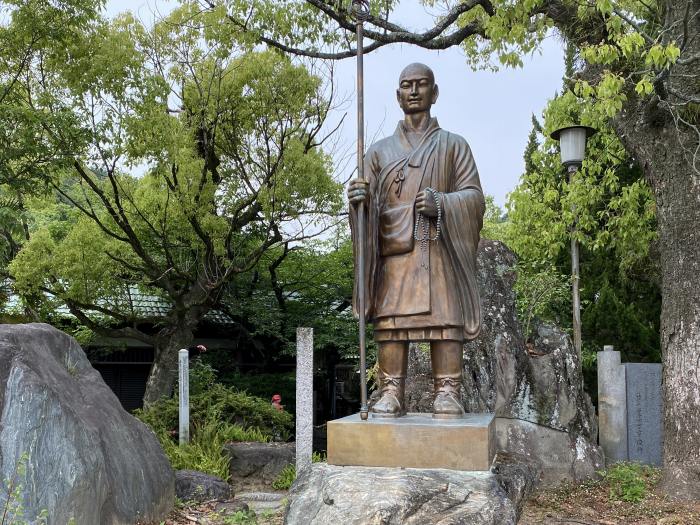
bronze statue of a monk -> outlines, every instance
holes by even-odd
[[[431,106],[436,102],[439,93],[432,69],[417,62],[406,67],[400,75],[397,99],[405,115],[393,135],[377,142],[368,149],[364,160],[366,181],[352,180],[349,187],[350,217],[354,248],[361,242],[365,243],[366,275],[360,280],[356,266],[353,308],[358,313],[357,284],[365,282],[366,318],[374,323],[374,333],[378,348],[380,398],[370,410],[374,417],[397,417],[405,414],[404,396],[409,341],[430,341],[434,388],[433,417],[458,418],[464,414],[460,393],[461,386],[463,341],[477,337],[480,327],[480,306],[476,278],[476,255],[485,206],[477,169],[469,146],[463,138],[441,129],[436,119],[431,117]],[[357,230],[357,203],[366,202],[367,231],[361,235]]]

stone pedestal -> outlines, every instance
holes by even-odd
[[[490,468],[494,456],[495,426],[493,414],[468,414],[460,419],[434,419],[431,414],[411,414],[398,418],[370,418],[366,421],[360,420],[359,413],[327,423],[328,449],[328,463],[332,465],[447,469],[467,471],[485,471]]]
[[[370,467],[345,467],[316,463],[296,479],[289,493],[285,525],[355,525],[382,524],[421,525],[516,525],[524,502],[530,493],[539,475],[538,466],[516,455],[499,455],[490,471],[472,472],[438,469],[386,468]]]

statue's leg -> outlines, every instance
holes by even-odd
[[[460,418],[465,414],[461,401],[462,358],[463,346],[460,341],[431,341],[431,355],[434,384],[434,399],[433,418]]]
[[[404,393],[408,359],[408,342],[398,341],[388,341],[379,343],[378,356],[379,369],[378,376],[380,388],[380,398],[371,409],[373,417],[398,417],[405,414]]]

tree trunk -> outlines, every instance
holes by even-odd
[[[194,337],[192,328],[185,326],[179,326],[168,334],[158,338],[155,349],[154,361],[150,371],[143,400],[145,408],[163,397],[171,397],[178,377],[178,353],[180,349],[187,348],[191,345]]]
[[[664,171],[663,176],[654,186],[656,196],[661,256],[662,278],[661,344],[664,365],[663,380],[663,395],[665,406],[664,429],[664,487],[669,494],[680,497],[697,498],[700,493],[700,285],[700,187],[697,175],[687,166],[683,169]],[[667,152],[682,160],[682,151]]]
[[[671,496],[690,499],[697,498],[700,493],[700,233],[700,174],[693,168],[693,154],[698,139],[693,130],[676,123],[662,105],[640,104],[624,111],[616,123],[617,130],[630,152],[634,154],[642,167],[654,191],[657,210],[660,261],[662,280],[661,344],[663,363],[664,435],[664,474],[662,488]]]

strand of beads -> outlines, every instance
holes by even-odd
[[[433,197],[437,209],[436,232],[434,237],[430,237],[430,223],[429,219],[419,212],[414,227],[414,239],[420,243],[422,256],[421,259],[421,267],[428,269],[430,265],[426,261],[426,256],[428,249],[428,243],[437,241],[441,235],[442,211],[441,203],[438,192],[431,187],[427,187],[425,191],[430,193]]]

